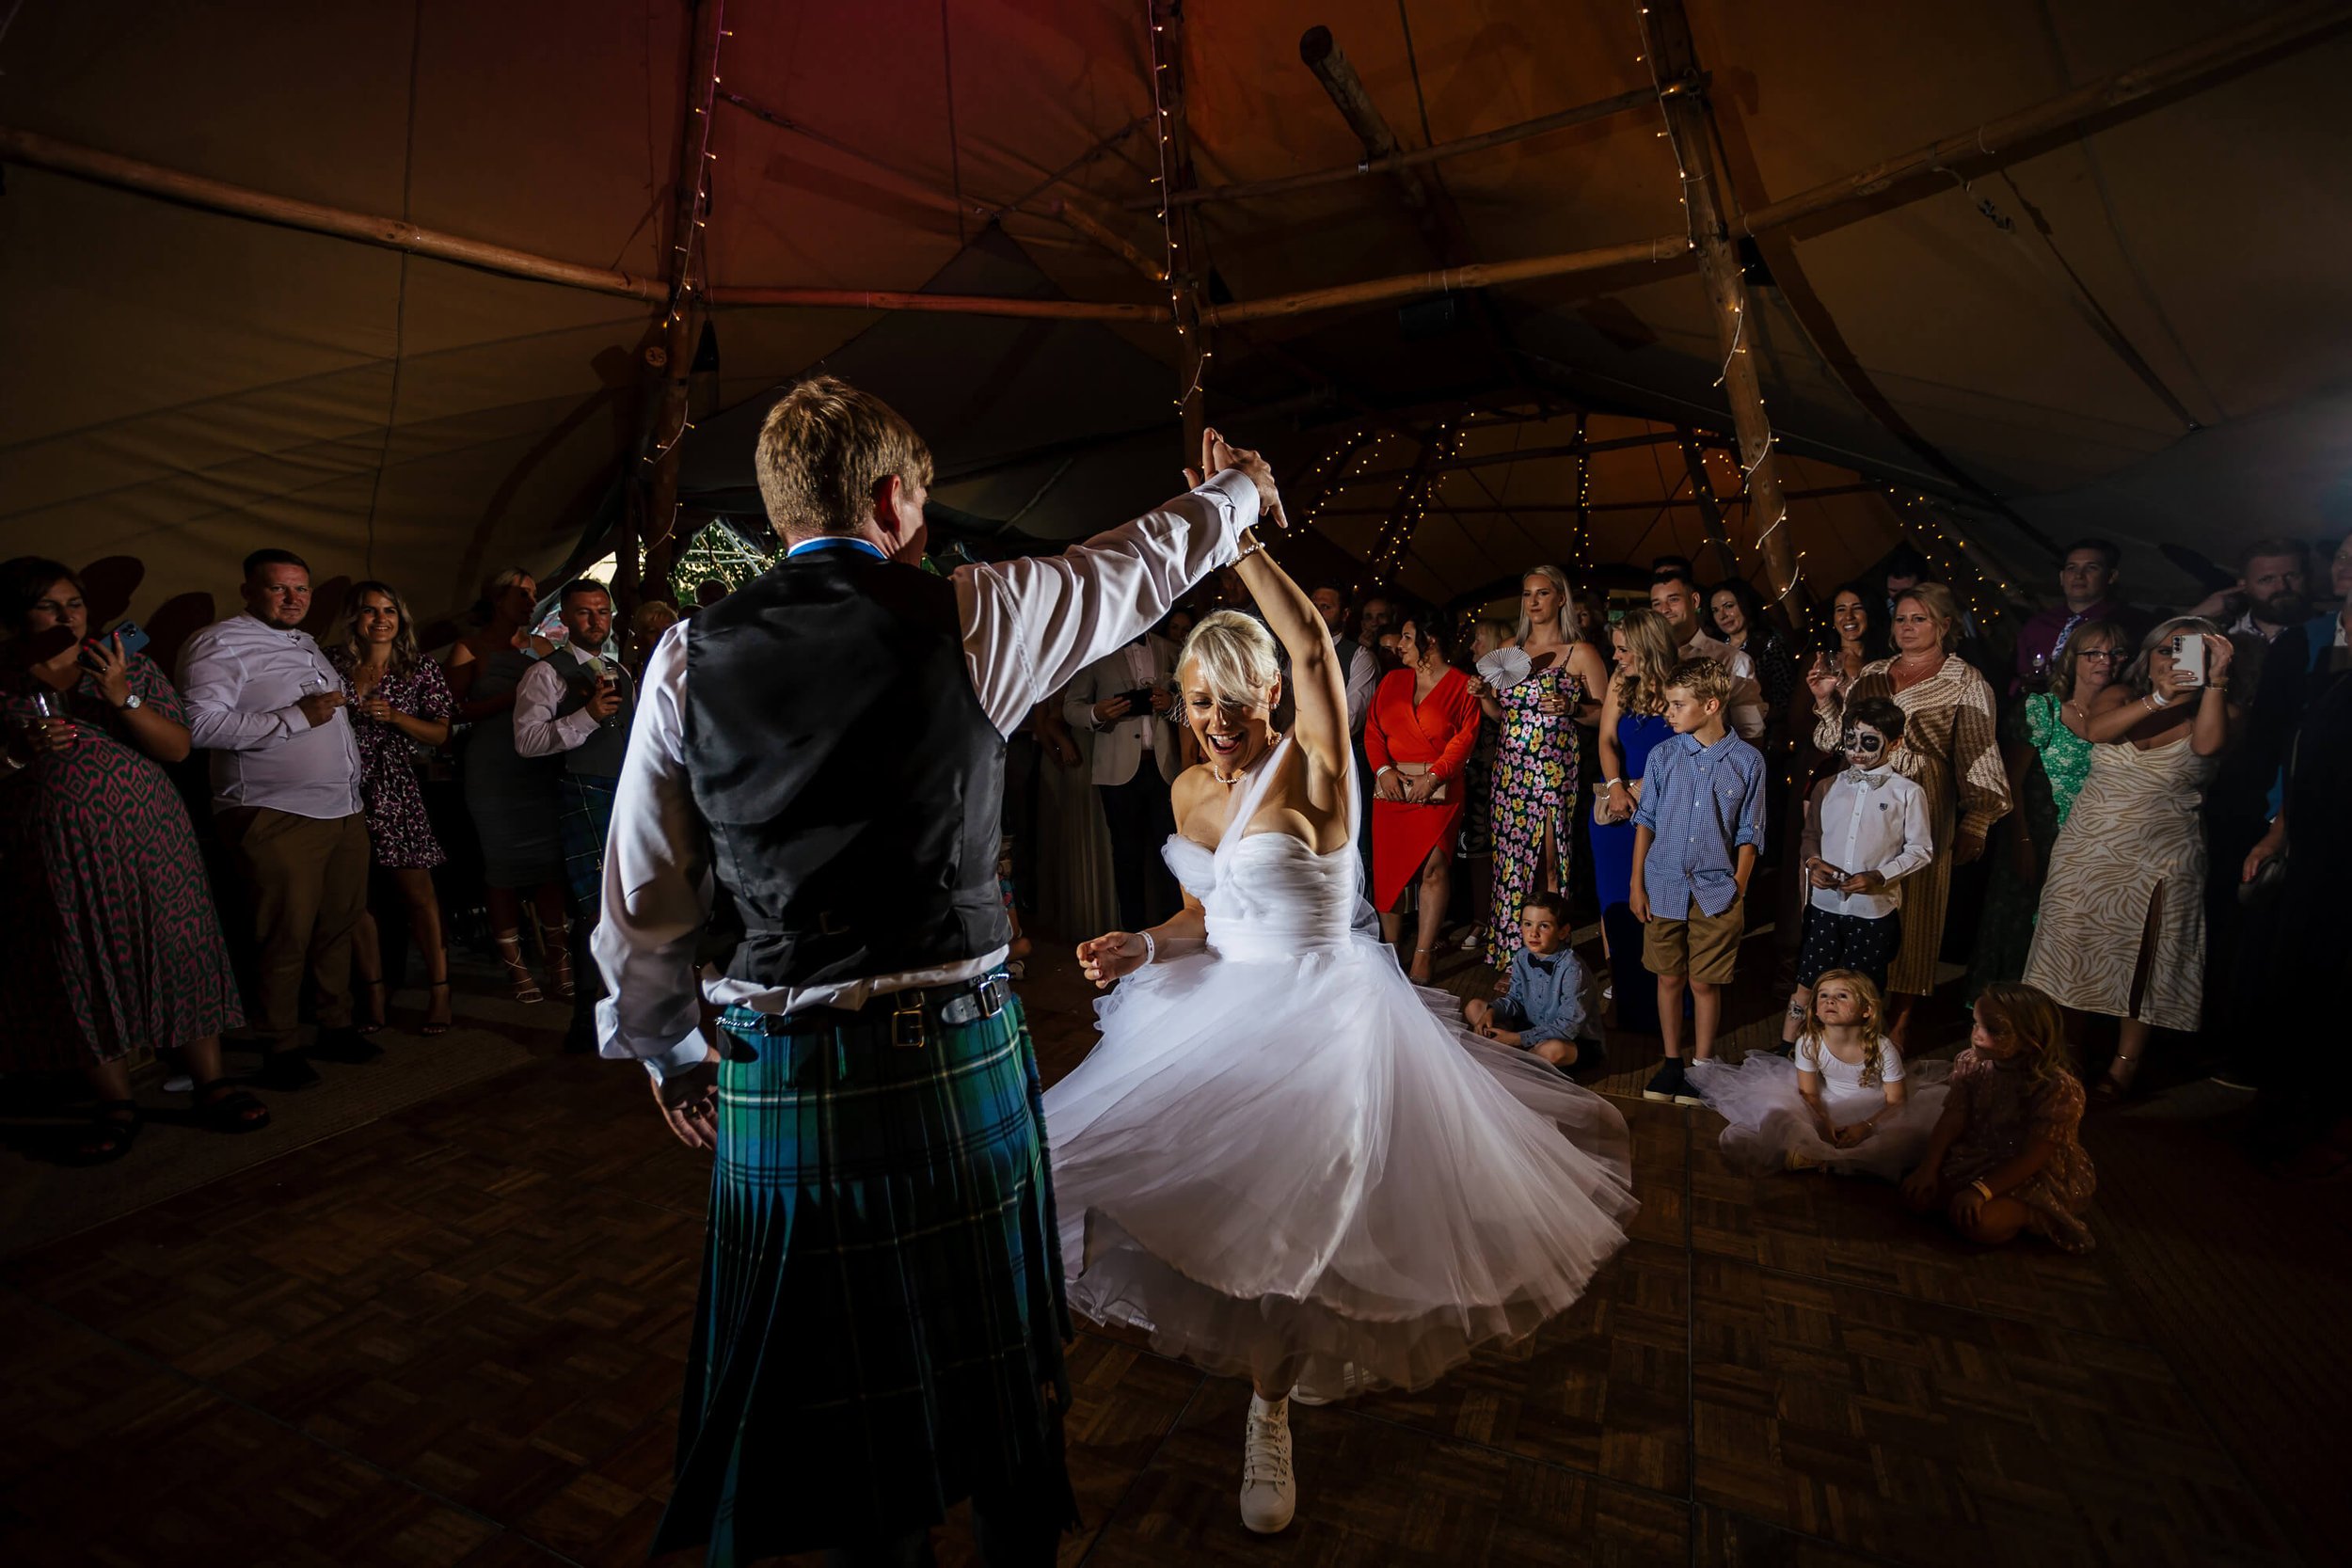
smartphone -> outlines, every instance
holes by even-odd
[[[1122,697],[1130,703],[1129,717],[1151,712],[1155,688],[1144,686],[1113,695]]]
[[[119,625],[114,630],[87,641],[76,661],[83,667],[95,671],[101,667],[96,647],[106,643],[115,636],[120,636],[123,652],[126,656],[139,652],[149,644],[149,636],[134,622],[126,620]]]
[[[2203,687],[2206,683],[2206,668],[2207,649],[2202,634],[2184,633],[2175,635],[2170,641],[2169,647],[2177,678],[2185,687]]]

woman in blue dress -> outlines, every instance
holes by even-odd
[[[1653,611],[1634,608],[1610,630],[1614,673],[1604,702],[1598,734],[1602,778],[1597,785],[1590,839],[1597,895],[1601,908],[1604,944],[1610,958],[1617,1028],[1645,1033],[1658,1032],[1655,989],[1642,963],[1642,931],[1629,905],[1634,832],[1631,821],[1650,750],[1674,734],[1663,715],[1666,679],[1677,660],[1677,646],[1669,623]]]

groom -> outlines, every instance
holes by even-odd
[[[995,875],[1005,741],[1041,700],[1152,624],[1200,578],[1232,560],[1272,479],[1255,460],[1061,555],[964,567],[948,579],[920,572],[930,452],[894,409],[835,379],[797,385],[767,416],[755,452],[760,493],[787,555],[762,578],[664,635],[644,673],[639,718],[615,800],[595,953],[613,994],[601,1007],[602,1053],[644,1061],[661,1113],[679,1139],[718,1155],[672,1496],[654,1550],[708,1544],[714,1564],[826,1548],[846,1563],[928,1562],[928,1528],[969,1497],[980,1555],[989,1565],[1048,1564],[1076,1511],[1061,1461],[1067,1319],[1036,1067],[1022,1008],[1000,973],[1009,937]],[[700,1030],[703,1004],[718,1013],[717,1047]]]

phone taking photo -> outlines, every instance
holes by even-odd
[[[108,644],[118,635],[121,640],[122,651],[126,657],[142,650],[150,643],[149,636],[134,622],[126,620],[108,633],[87,640],[77,657],[77,664],[95,673],[102,668],[98,649]]]
[[[2206,683],[2207,647],[2202,634],[2180,633],[2171,638],[2169,647],[2177,680],[2185,687],[2203,687]]]

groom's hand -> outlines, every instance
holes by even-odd
[[[1184,470],[1189,485],[1197,488],[1206,478],[1230,468],[1238,468],[1250,478],[1260,494],[1262,517],[1287,531],[1288,525],[1270,467],[1257,451],[1232,446],[1216,428],[1209,428],[1202,435],[1201,467]]]
[[[672,1132],[690,1148],[714,1152],[716,1146],[716,1091],[718,1054],[714,1049],[704,1062],[686,1069],[670,1072],[663,1080],[651,1085],[656,1103]]]
[[[1078,945],[1077,956],[1084,975],[1100,989],[1105,989],[1120,978],[1142,966],[1148,949],[1140,934],[1126,932],[1111,932]]]

